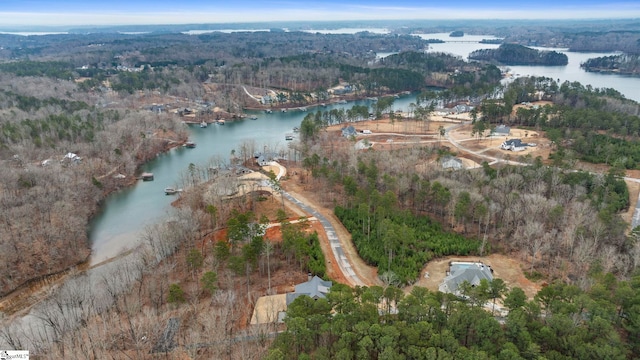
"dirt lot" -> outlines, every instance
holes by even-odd
[[[494,276],[503,280],[509,288],[514,287],[518,287],[522,288],[526,295],[531,298],[542,288],[541,284],[531,282],[524,276],[520,262],[511,257],[498,254],[493,254],[485,257],[452,256],[439,259],[429,262],[426,267],[422,270],[420,278],[414,286],[418,286],[425,287],[433,291],[437,291],[440,284],[445,277],[448,270],[450,261],[477,261],[482,262],[490,266],[494,271]],[[412,287],[408,287],[404,291],[409,292]],[[428,277],[424,276],[428,273]]]

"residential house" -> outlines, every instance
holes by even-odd
[[[453,112],[457,114],[470,112],[473,108],[474,107],[464,104],[458,104],[453,108]]]
[[[166,111],[164,105],[160,105],[154,104],[146,108],[150,111],[157,114],[160,114]]]
[[[356,136],[357,135],[357,131],[356,130],[353,126],[349,125],[350,126],[346,126],[341,130],[342,132],[342,136],[348,138],[352,136]]]
[[[478,286],[483,278],[490,282],[493,278],[493,270],[487,265],[481,262],[449,262],[450,267],[445,278],[439,287],[439,291],[446,293],[451,293],[456,295],[460,295],[460,287],[462,283],[467,282],[473,287]]]
[[[259,166],[266,166],[270,163],[269,162],[278,160],[278,155],[274,153],[261,153],[256,155],[256,162],[257,162]]]
[[[492,136],[509,136],[510,134],[510,127],[503,124],[497,126],[492,130],[491,135]]]
[[[77,155],[77,154],[70,152],[68,152],[61,161],[62,162],[68,161],[73,162],[77,162],[81,161],[82,158]]]
[[[268,95],[263,95],[260,101],[263,105],[267,105],[272,103],[273,101],[273,100],[272,96]]]
[[[504,142],[500,145],[500,148],[504,150],[508,150],[516,152],[525,150],[528,145],[530,144],[524,143],[519,139],[512,139]]]
[[[353,90],[351,85],[346,85],[343,87],[339,87],[331,90],[331,92],[335,95],[344,95],[352,92]]]
[[[443,169],[458,170],[462,169],[464,168],[462,160],[458,158],[451,156],[444,156],[440,161],[441,165]]]
[[[326,298],[326,295],[329,291],[332,285],[332,281],[325,281],[317,276],[312,277],[309,281],[299,284],[295,286],[295,291],[291,293],[287,293],[286,300],[286,304],[288,305],[295,300],[298,296],[306,295],[310,297],[315,300],[322,298]]]
[[[322,298],[326,298],[326,295],[332,285],[332,281],[324,281],[317,276],[311,277],[309,274],[309,281],[296,285],[294,292],[283,294],[273,295],[260,297],[256,303],[250,323],[253,324],[259,324],[283,322],[288,307],[298,296],[306,295],[316,300]]]

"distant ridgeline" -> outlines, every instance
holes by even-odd
[[[595,72],[612,73],[629,75],[640,76],[640,55],[633,55],[621,54],[619,55],[607,56],[589,59],[580,65],[581,67],[590,72]]]
[[[498,49],[480,49],[469,54],[469,59],[494,62],[497,62],[503,65],[538,65],[555,66],[568,64],[568,57],[564,54],[553,51],[541,51],[515,44],[502,44]]]

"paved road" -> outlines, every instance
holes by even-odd
[[[295,204],[306,212],[313,215],[322,225],[328,238],[334,257],[338,263],[340,269],[346,278],[351,281],[355,285],[366,286],[366,283],[360,279],[353,269],[353,267],[346,256],[336,233],[335,229],[329,221],[320,213],[306,204],[295,198],[287,192],[283,192],[285,198]]]
[[[295,198],[290,194],[283,190],[274,188],[273,184],[267,180],[262,183],[263,186],[270,186],[277,192],[282,191],[283,196],[289,201],[295,204],[305,212],[320,222],[323,227],[328,239],[333,255],[337,262],[341,272],[353,285],[366,286],[366,284],[355,272],[351,263],[350,262],[343,249],[341,243],[333,226],[330,221],[319,212],[310,206]],[[286,168],[273,160],[269,165],[278,167],[279,171],[275,179],[278,181],[286,174]]]

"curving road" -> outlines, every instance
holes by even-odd
[[[322,214],[301,201],[295,198],[287,192],[283,191],[283,194],[285,198],[299,207],[304,211],[312,215],[321,223],[325,231],[334,256],[343,275],[355,285],[362,286],[366,286],[366,284],[355,272],[352,265],[346,255],[343,249],[340,241],[333,226]]]
[[[320,222],[327,236],[334,257],[342,273],[353,285],[362,286],[366,286],[366,284],[355,272],[351,263],[343,250],[342,245],[333,226],[330,221],[319,212],[310,206],[295,198],[284,190],[280,189],[283,195],[287,200],[301,208],[306,213],[310,214]],[[269,165],[278,167],[279,169],[276,179],[278,182],[286,173],[286,168],[273,160]],[[274,191],[279,191],[271,184],[270,184]]]

